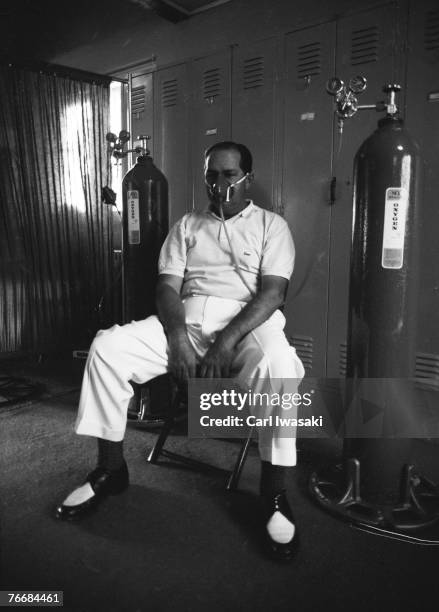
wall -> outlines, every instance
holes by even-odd
[[[178,24],[169,23],[128,3],[119,6],[111,3],[103,10],[99,19],[94,13],[90,18],[69,26],[68,39],[77,38],[76,47],[65,52],[61,36],[56,51],[45,57],[52,62],[101,73],[110,73],[122,67],[146,60],[155,54],[158,67],[209,53],[232,44],[243,44],[299,28],[305,25],[329,20],[337,15],[385,4],[371,0],[356,0],[355,5],[349,0],[310,0],[305,3],[294,3],[289,0],[268,1],[260,0],[234,0],[230,3],[200,14]]]

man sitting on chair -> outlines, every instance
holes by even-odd
[[[194,378],[225,378],[233,374],[246,384],[253,380],[253,391],[272,392],[295,391],[304,374],[303,365],[284,335],[285,318],[279,308],[283,305],[294,262],[294,245],[287,223],[277,214],[257,206],[245,196],[253,179],[252,157],[246,146],[230,142],[220,142],[205,152],[205,179],[210,206],[206,211],[188,213],[173,226],[161,250],[156,298],[158,315],[98,332],[90,350],[85,370],[76,426],[77,433],[96,437],[98,442],[98,466],[88,476],[84,484],[74,490],[57,509],[56,516],[61,519],[79,518],[98,504],[105,496],[123,491],[129,482],[122,446],[126,425],[128,404],[132,395],[131,381],[142,383],[170,371],[179,382]],[[294,432],[287,436],[280,426],[258,428],[258,445],[261,462],[260,490],[267,512],[266,534],[272,554],[281,559],[291,559],[297,541],[293,516],[286,498],[285,485],[288,468],[297,464]]]

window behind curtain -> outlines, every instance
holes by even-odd
[[[0,352],[23,351],[48,352],[74,348],[86,348],[97,329],[112,323],[111,300],[105,300],[105,311],[99,309],[101,297],[112,287],[112,211],[101,200],[101,187],[109,183],[109,167],[105,137],[108,130],[109,85],[85,82],[8,67],[0,70]]]

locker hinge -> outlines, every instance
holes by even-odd
[[[331,206],[335,204],[336,198],[336,184],[337,180],[335,176],[331,178],[330,185],[330,202],[329,202]]]

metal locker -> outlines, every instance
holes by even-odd
[[[230,102],[230,85],[231,71],[230,48],[213,55],[194,60],[191,66],[191,88],[193,95],[191,110],[191,128],[190,133],[192,172],[192,200],[191,204],[194,209],[203,210],[208,204],[204,179],[204,153],[207,148],[218,141],[230,140],[230,119],[231,115]]]
[[[157,71],[154,76],[154,106],[155,110],[154,133],[154,162],[167,178],[169,187],[169,211],[170,227],[191,208],[189,192],[189,176],[190,168],[188,152],[188,89],[187,68],[184,64]]]
[[[409,16],[409,37],[410,53],[408,59],[406,107],[406,125],[412,136],[419,144],[424,162],[423,195],[420,209],[421,223],[419,230],[420,256],[420,284],[418,310],[418,335],[416,361],[416,378],[421,379],[437,390],[439,389],[439,243],[436,230],[439,226],[439,208],[437,204],[439,189],[438,161],[439,157],[439,7],[436,0],[425,0],[412,4]]]
[[[346,371],[346,343],[348,312],[348,299],[351,237],[352,233],[352,188],[353,162],[355,154],[362,141],[376,129],[380,115],[374,111],[359,111],[352,119],[345,121],[343,132],[341,139],[335,128],[333,174],[336,180],[335,187],[336,198],[332,208],[330,238],[331,261],[329,270],[327,376],[332,377],[344,376]],[[385,98],[382,89],[384,83],[398,82],[404,89],[404,63],[401,59],[405,27],[405,14],[393,3],[386,6],[363,12],[340,20],[337,27],[336,75],[345,81],[356,75],[366,76],[368,84],[366,91],[360,98],[360,104],[374,103]],[[399,98],[399,103],[403,104],[403,94]]]
[[[153,73],[144,73],[146,74],[131,75],[130,80],[130,99],[131,121],[131,141],[134,147],[138,144],[137,137],[141,135],[148,136],[152,139],[148,142],[148,148],[154,156],[153,141]],[[135,155],[133,155],[132,163],[135,163]]]
[[[279,64],[277,60],[277,39],[271,38],[244,47],[238,46],[233,49],[232,106],[232,139],[246,145],[252,153],[254,166],[255,180],[252,185],[250,195],[257,205],[270,209],[278,209],[274,187],[277,183],[276,179],[277,167],[275,160],[275,126],[276,118],[280,115],[277,111],[278,98],[276,88],[278,77],[276,71]]]
[[[286,38],[286,68],[282,194],[284,215],[292,231],[296,248],[296,264],[284,313],[287,319],[286,332],[302,360],[309,376],[324,376],[326,365],[327,303],[328,285],[329,250],[331,158],[333,114],[331,104],[326,98],[325,89],[326,82],[334,72],[335,23],[327,23],[288,34]]]

